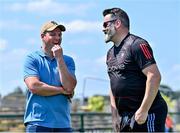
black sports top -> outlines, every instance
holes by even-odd
[[[109,50],[107,54],[107,58],[106,62],[108,67],[108,72],[110,79],[110,81],[112,92],[115,98],[116,105],[119,111],[119,112],[124,111],[135,111],[139,108],[144,96],[145,92],[146,81],[146,77],[142,72],[143,69],[151,65],[156,63],[153,54],[152,50],[147,41],[137,36],[130,34],[128,34],[117,48],[115,45]],[[157,100],[158,102],[162,98],[159,92],[158,93],[150,110],[154,110],[153,109],[157,104]]]

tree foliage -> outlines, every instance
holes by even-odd
[[[102,112],[104,108],[104,97],[102,96],[93,96],[89,98],[88,101],[88,106],[90,106],[92,112],[93,111],[98,112]]]
[[[162,96],[166,102],[168,107],[168,111],[173,111],[175,107],[175,100],[171,99],[172,98],[162,93],[161,94]]]
[[[95,96],[89,97],[88,100],[88,104],[85,106],[81,106],[81,109],[85,111],[100,112],[102,112],[104,109],[105,102],[104,101],[104,97],[102,96],[97,95]]]

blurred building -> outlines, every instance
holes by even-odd
[[[3,112],[13,112],[20,111],[18,112],[24,111],[25,107],[25,95],[20,87],[17,87],[14,91],[14,92],[7,94],[9,95],[3,96],[5,97],[0,96],[0,111]]]

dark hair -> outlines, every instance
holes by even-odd
[[[109,9],[105,9],[103,12],[103,16],[106,16],[108,14],[112,14],[112,16],[120,20],[121,20],[122,24],[129,29],[130,25],[129,18],[126,12],[123,10],[119,8],[111,8]]]

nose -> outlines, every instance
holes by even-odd
[[[102,30],[105,34],[107,30],[108,29],[103,27]]]
[[[57,34],[56,34],[55,38],[59,40],[60,38],[61,40],[61,35]]]

